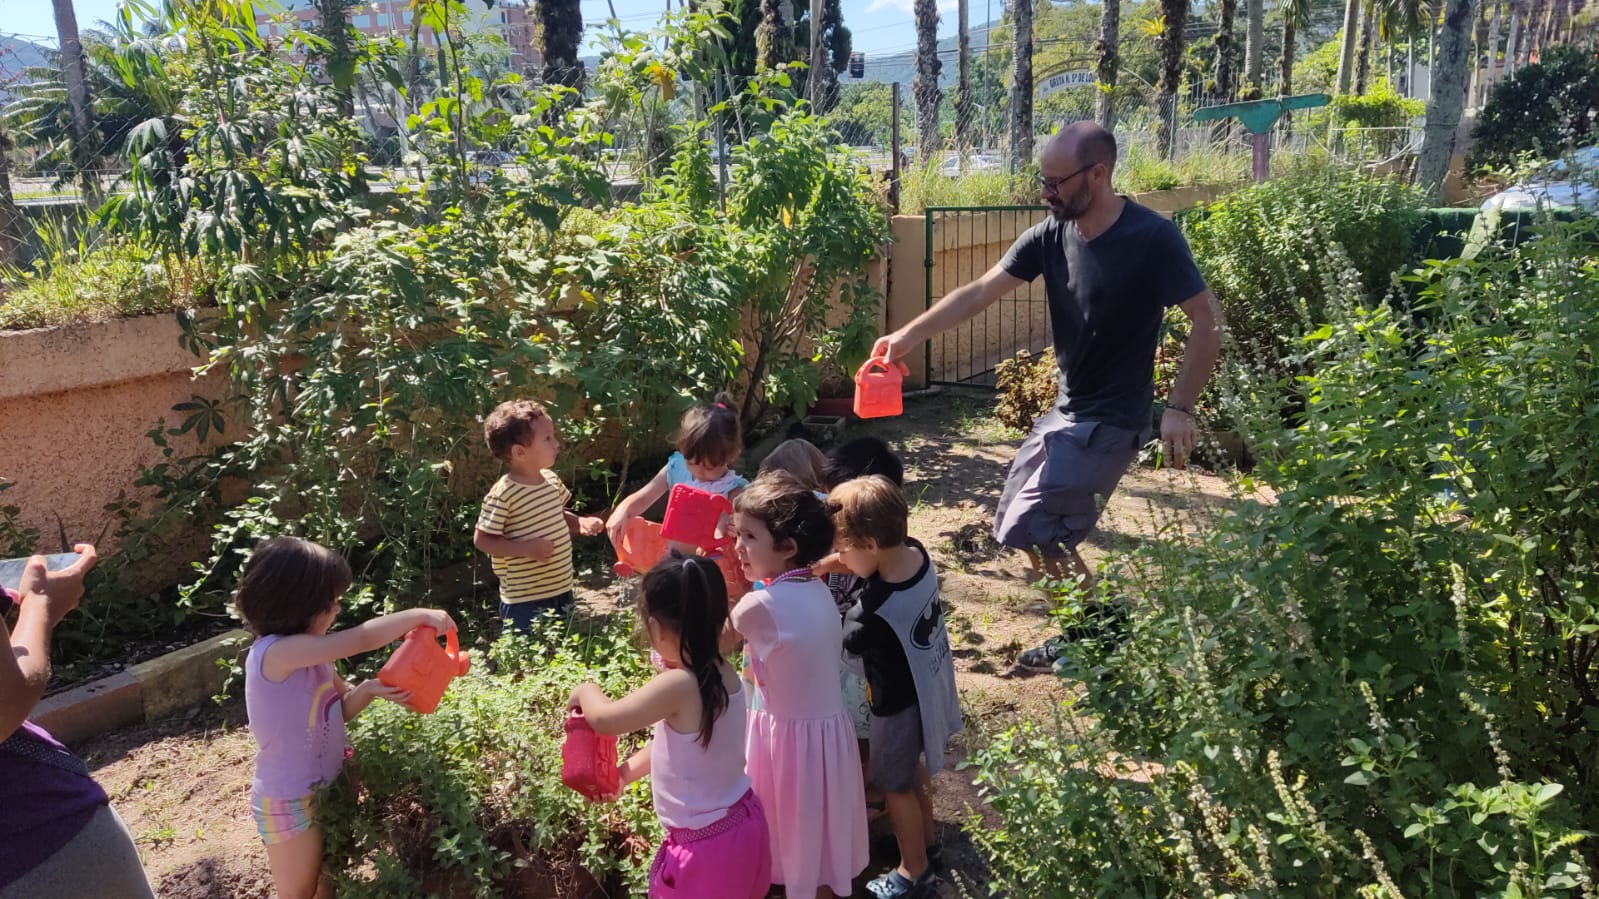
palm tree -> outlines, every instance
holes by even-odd
[[[1234,93],[1233,74],[1233,30],[1236,13],[1237,0],[1221,0],[1218,16],[1218,30],[1213,40],[1215,51],[1215,96],[1222,101],[1230,100]]]
[[[926,163],[934,159],[938,144],[939,126],[939,113],[942,97],[939,81],[941,63],[937,50],[937,29],[939,18],[936,0],[915,0],[914,8],[917,36],[916,73],[912,87],[917,107],[919,132],[919,161]]]
[[[534,45],[544,60],[544,82],[580,89],[584,82],[585,71],[577,55],[583,29],[580,0],[537,0],[535,7]]]
[[[1364,95],[1369,83],[1370,60],[1375,28],[1375,9],[1370,0],[1362,4],[1354,66],[1353,92],[1357,95]]]
[[[1263,65],[1264,47],[1264,9],[1263,0],[1246,0],[1247,29],[1245,55],[1245,80],[1255,89],[1262,88],[1264,81]]]
[[[1116,124],[1116,112],[1114,104],[1114,94],[1118,79],[1119,55],[1119,22],[1120,0],[1101,0],[1102,6],[1100,37],[1096,45],[1098,57],[1096,76],[1097,83],[1096,102],[1096,120],[1108,131],[1113,131]]]
[[[1034,92],[1033,55],[1033,0],[1012,0],[1012,14],[1014,33],[1013,73],[1011,89],[1010,166],[1013,172],[1023,171],[1032,161],[1034,129],[1033,106]]]
[[[1418,183],[1434,203],[1442,200],[1442,186],[1453,155],[1456,131],[1463,113],[1469,62],[1474,0],[1447,0],[1443,19],[1430,99],[1427,109],[1423,143],[1418,162]]]
[[[958,0],[957,85],[954,102],[956,139],[957,149],[963,152],[970,144],[969,136],[972,116],[972,101],[970,75],[969,6],[969,0]]]
[[[785,11],[789,4],[789,0],[760,0],[760,22],[756,29],[757,67],[763,69],[772,69],[793,59],[794,53],[792,26]]]
[[[1161,61],[1157,94],[1158,110],[1161,120],[1157,133],[1157,147],[1160,158],[1171,159],[1174,150],[1176,115],[1176,98],[1182,76],[1184,57],[1184,31],[1189,10],[1188,0],[1160,0],[1162,15],[1153,30]]]
[[[327,42],[327,47],[316,54],[324,60],[329,77],[334,87],[341,115],[351,115],[354,109],[353,88],[356,59],[351,37],[351,28],[348,16],[350,9],[357,5],[356,0],[314,0],[313,5],[317,15],[317,34]]]
[[[1337,93],[1342,94],[1348,92],[1352,80],[1356,40],[1358,36],[1361,0],[1345,0],[1345,8],[1340,47],[1340,61],[1337,73]]]
[[[96,143],[90,97],[85,70],[84,54],[72,0],[51,0],[59,42],[62,73],[70,115],[68,123],[72,160],[80,181],[80,190],[85,202],[98,207],[101,194],[98,166],[99,147]]]
[[[1283,15],[1282,36],[1282,52],[1278,92],[1280,96],[1292,95],[1293,64],[1295,60],[1297,35],[1299,30],[1308,26],[1312,9],[1311,0],[1287,0],[1282,10]]]

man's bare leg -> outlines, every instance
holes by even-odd
[[[1029,550],[1028,555],[1034,570],[1040,573],[1046,580],[1057,582],[1075,581],[1080,584],[1085,595],[1091,594],[1094,583],[1094,574],[1075,547],[1066,548],[1066,555],[1045,557],[1036,550]]]

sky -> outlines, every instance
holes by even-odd
[[[913,50],[915,45],[913,0],[843,0],[845,23],[852,31],[855,50],[869,54],[893,53]],[[54,25],[50,3],[45,0],[0,0],[0,33],[14,34],[35,42],[54,44]],[[626,29],[643,29],[652,26],[667,0],[613,0],[617,15]],[[89,29],[95,21],[112,18],[118,0],[74,0],[80,28]],[[1003,9],[1003,0],[969,0],[971,25],[975,27],[991,19],[1000,19]],[[595,28],[603,26],[609,14],[606,0],[581,0],[585,22]],[[940,37],[952,35],[956,32],[956,0],[938,0],[941,12]],[[476,7],[482,0],[466,0]]]

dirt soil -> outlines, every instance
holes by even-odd
[[[1073,682],[1014,668],[1015,655],[1052,633],[1046,607],[1030,584],[1032,575],[1025,557],[996,545],[989,530],[1006,469],[1023,435],[993,422],[990,393],[951,391],[909,402],[901,418],[854,425],[846,436],[875,432],[899,450],[906,464],[906,486],[912,502],[910,533],[928,547],[940,569],[967,728],[952,745],[949,767],[935,777],[935,808],[949,868],[941,896],[986,895],[984,865],[960,828],[975,817],[995,818],[984,806],[968,772],[954,768],[975,746],[1021,719],[1048,719],[1057,713]],[[254,747],[245,724],[241,700],[142,727],[117,732],[80,747],[136,839],[157,894],[172,899],[271,896],[266,858],[247,808]],[[1136,468],[1127,474],[1084,552],[1092,565],[1107,552],[1126,551],[1147,540],[1181,538],[1235,498],[1228,481],[1211,473]],[[601,575],[590,579],[581,601],[597,610],[614,609],[622,596],[622,586]],[[860,883],[884,870],[893,860],[882,854]],[[886,831],[886,821],[879,821],[873,832]]]

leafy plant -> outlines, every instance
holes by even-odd
[[[1468,168],[1515,166],[1524,153],[1551,159],[1570,149],[1591,143],[1599,129],[1599,61],[1577,47],[1556,47],[1545,50],[1539,62],[1517,68],[1514,73],[1494,86],[1473,131],[1474,142],[1467,155]]]
[[[1274,500],[1240,499],[1199,541],[1155,540],[1108,563],[1101,590],[1144,598],[1119,645],[1072,644],[1068,663],[1086,687],[1060,723],[1007,733],[975,758],[981,786],[1006,823],[970,831],[991,858],[997,886],[1015,895],[1567,897],[1594,892],[1593,811],[1599,746],[1599,624],[1592,601],[1599,533],[1591,498],[1599,488],[1599,467],[1582,448],[1599,438],[1599,411],[1589,399],[1599,387],[1599,269],[1587,247],[1593,225],[1550,226],[1536,240],[1464,260],[1431,263],[1414,277],[1415,311],[1364,301],[1347,258],[1333,255],[1322,321],[1285,340],[1306,357],[1305,372],[1290,382],[1251,374],[1237,400],[1248,431],[1265,451],[1255,472]],[[1293,428],[1282,428],[1287,405],[1303,409]]]
[[[436,712],[421,717],[388,703],[376,704],[351,726],[352,761],[318,810],[326,835],[327,869],[335,874],[340,895],[363,897],[432,894],[498,896],[582,895],[602,884],[611,895],[643,895],[649,863],[661,834],[650,805],[647,782],[630,787],[616,804],[594,805],[560,783],[561,751],[566,698],[578,683],[596,679],[613,697],[637,687],[651,675],[646,654],[631,642],[629,626],[615,620],[565,631],[559,626],[533,637],[505,637],[489,650],[489,674],[480,663],[467,677],[453,682]],[[637,747],[624,739],[622,752]]]

